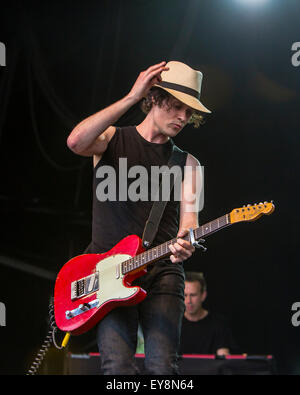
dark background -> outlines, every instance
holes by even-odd
[[[10,2],[0,8],[0,41],[6,45],[6,67],[0,67],[0,160],[1,172],[0,195],[1,225],[0,252],[0,301],[6,305],[6,327],[0,327],[1,373],[25,374],[48,330],[48,300],[53,294],[55,276],[67,260],[83,251],[89,242],[91,234],[91,200],[92,160],[74,155],[66,146],[66,140],[73,127],[82,119],[121,98],[128,92],[140,71],[163,60],[176,60],[184,62],[204,73],[202,102],[213,111],[199,131],[189,126],[175,138],[175,143],[197,157],[205,168],[205,204],[199,218],[201,225],[243,205],[273,200],[277,210],[270,216],[264,216],[256,222],[237,224],[206,239],[208,250],[205,254],[197,251],[185,265],[186,269],[204,271],[208,284],[207,308],[227,315],[241,352],[252,354],[274,354],[279,374],[300,374],[300,329],[291,325],[292,303],[300,301],[298,243],[296,235],[299,168],[299,101],[300,68],[292,65],[292,44],[300,40],[300,5],[298,0],[269,0],[262,4],[232,0],[150,0],[125,1],[76,1]],[[68,347],[70,352],[87,352],[94,349],[92,333],[72,338]],[[137,105],[119,120],[119,124],[137,124],[143,117]]]

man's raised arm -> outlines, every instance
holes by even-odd
[[[145,96],[153,85],[161,80],[160,73],[168,68],[165,67],[166,62],[161,62],[140,73],[130,92],[125,97],[111,105],[81,121],[72,131],[67,140],[67,144],[70,149],[77,154],[86,156],[99,155],[103,153],[107,146],[108,142],[115,130],[115,129],[112,125],[135,104]]]

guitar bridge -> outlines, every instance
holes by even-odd
[[[72,301],[82,297],[90,294],[98,290],[99,290],[99,274],[100,273],[96,272],[88,276],[75,281],[71,283],[71,299]]]
[[[97,299],[94,300],[88,303],[86,303],[79,305],[79,307],[72,310],[68,310],[65,312],[65,316],[68,320],[79,315],[84,313],[85,312],[90,310],[91,309],[99,306],[99,300]]]

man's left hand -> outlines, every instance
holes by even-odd
[[[172,255],[170,255],[170,261],[174,263],[178,263],[183,261],[191,257],[191,256],[195,250],[195,247],[188,241],[181,238],[183,237],[189,233],[189,229],[183,229],[179,231],[177,235],[178,239],[177,239],[176,243],[169,245],[169,248],[172,253]]]

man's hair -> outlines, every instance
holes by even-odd
[[[164,104],[168,105],[170,100],[173,96],[163,89],[156,87],[152,87],[149,91],[146,97],[142,100],[141,104],[141,108],[144,113],[148,114],[152,108],[153,102],[160,107]],[[193,124],[194,128],[198,128],[200,125],[204,123],[204,117],[199,111],[195,110],[194,110],[193,114],[188,122],[188,123]]]
[[[207,290],[207,286],[206,281],[204,277],[203,273],[199,272],[185,272],[185,281],[188,282],[199,282],[201,287],[201,293],[202,293]]]

